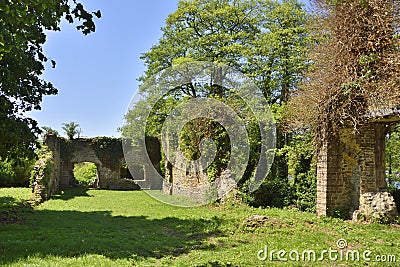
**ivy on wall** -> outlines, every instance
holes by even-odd
[[[39,158],[35,165],[30,178],[34,193],[33,200],[34,203],[40,203],[46,200],[50,197],[52,193],[51,191],[54,187],[54,183],[56,179],[55,171],[54,166],[54,157],[53,152],[49,150],[48,146],[43,146],[39,153]]]
[[[108,167],[113,171],[120,169],[120,160],[124,157],[122,147],[122,140],[118,138],[108,137],[84,138],[77,139],[71,140],[65,138],[59,137],[58,138],[60,145],[60,156],[63,161],[69,162],[73,159],[73,154],[78,146],[82,145],[86,145],[94,150],[97,157],[102,163],[104,167]]]

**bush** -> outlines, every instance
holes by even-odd
[[[21,158],[23,159],[4,159],[0,158],[0,187],[29,187],[29,178],[34,166],[36,159]]]
[[[96,179],[97,175],[97,168],[95,164],[90,162],[83,162],[85,163],[80,163],[75,165],[74,170],[74,175],[77,183],[83,186],[88,186]]]
[[[10,187],[13,185],[15,174],[11,165],[10,162],[6,161],[0,161],[0,186],[5,187]]]
[[[255,192],[251,193],[248,199],[249,204],[254,207],[273,207],[282,208],[288,206],[292,204],[293,193],[293,189],[287,181],[283,181],[275,178],[271,180],[265,180],[259,188]]]
[[[392,188],[389,188],[388,192],[392,195],[396,204],[397,209],[400,213],[400,189],[395,188],[391,187]]]
[[[316,185],[316,181],[317,179],[315,171],[310,171],[306,173],[300,173],[296,178],[296,183],[292,186],[294,186],[294,197],[293,201],[296,207],[301,211],[314,212],[316,211],[316,192],[317,194]]]

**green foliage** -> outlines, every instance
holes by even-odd
[[[266,179],[257,190],[249,195],[247,201],[251,206],[256,207],[273,207],[282,208],[288,206],[292,204],[293,196],[293,189],[291,185],[285,181],[279,179],[275,179],[271,180],[270,179]]]
[[[385,156],[386,164],[386,171],[387,171],[389,175],[396,173],[400,173],[400,127],[398,126],[394,126],[386,136],[386,145],[385,150],[386,158]],[[395,176],[391,176],[393,177],[388,177],[391,178],[395,178]]]
[[[279,180],[281,179],[265,180],[258,190],[248,196],[245,196],[245,201],[252,206],[257,207],[276,207],[281,208],[291,206],[296,208],[301,211],[314,212],[316,211],[316,175],[315,171],[308,171],[310,172],[298,174],[296,183]]]
[[[92,16],[101,17],[100,11],[90,14],[84,8],[82,4],[77,1],[56,0],[30,1],[16,1],[6,0],[0,2],[0,106],[0,157],[8,157],[17,150],[29,150],[32,154],[36,146],[36,136],[41,132],[35,120],[25,117],[25,112],[35,109],[40,111],[40,106],[43,96],[57,94],[57,89],[49,82],[42,79],[45,63],[49,60],[44,53],[43,46],[46,40],[46,31],[59,31],[62,17],[71,23],[78,21],[82,22],[76,28],[86,34],[96,31]],[[55,61],[51,60],[53,67],[55,66]]]
[[[341,206],[343,207],[338,207],[333,210],[332,215],[334,218],[343,219],[341,220],[351,219],[350,216],[350,208],[346,206]],[[377,223],[381,223],[376,221],[375,221]]]
[[[207,138],[212,139],[217,148],[215,158],[212,164],[207,169],[208,179],[213,182],[227,166],[230,159],[230,155],[229,151],[230,147],[230,142],[228,134],[224,128],[217,122],[209,119],[201,118],[189,122],[185,125],[180,134],[180,146],[183,153],[188,160],[196,160],[201,157],[200,149],[201,141]]]
[[[34,168],[31,173],[30,180],[31,185],[34,189],[35,193],[33,201],[36,203],[40,203],[46,200],[51,196],[51,192],[53,188],[53,183],[56,179],[54,171],[54,159],[53,152],[49,150],[47,146],[43,146],[39,153],[38,151],[39,156]]]
[[[388,191],[393,197],[396,204],[397,209],[400,213],[400,189],[398,188],[389,187]]]
[[[201,0],[187,1],[181,0],[178,4],[178,9],[167,18],[166,25],[163,29],[163,35],[158,44],[152,47],[150,51],[144,54],[142,58],[147,66],[147,70],[141,80],[145,81],[162,70],[182,62],[200,61],[219,62],[224,63],[252,77],[271,103],[283,103],[287,101],[290,91],[294,89],[301,78],[301,73],[307,66],[305,56],[310,40],[306,23],[308,18],[300,3],[293,0],[278,1],[246,0]]]
[[[7,224],[14,224],[18,223],[20,224],[25,222],[25,217],[27,212],[32,212],[32,209],[28,201],[31,200],[32,194],[31,190],[28,188],[0,188],[0,225],[3,226]]]
[[[127,124],[121,129],[123,136],[135,140],[138,135],[144,135],[138,129],[134,129],[136,122],[144,119],[143,113],[154,99],[156,87],[148,88],[146,84],[152,81],[153,76],[168,68],[175,68],[182,63],[200,61],[223,63],[251,78],[261,90],[268,103],[275,105],[277,111],[276,115],[282,118],[285,114],[286,104],[291,92],[297,88],[297,84],[301,79],[301,73],[309,66],[305,58],[311,40],[307,23],[308,17],[301,3],[294,0],[277,1],[271,0],[201,0],[187,1],[181,0],[178,4],[178,9],[167,18],[162,37],[142,58],[147,68],[140,80],[142,84],[140,91],[148,100],[139,101],[126,117]],[[251,112],[245,108],[239,97],[230,95],[227,88],[210,83],[204,86],[189,83],[177,87],[155,104],[146,123],[146,135],[155,137],[161,140],[160,132],[164,122],[171,110],[188,99],[199,97],[215,98],[232,107],[243,120],[249,137],[250,157],[244,176],[239,182],[240,187],[252,176],[260,155],[261,139],[258,123]],[[199,143],[204,138],[211,138],[217,147],[216,160],[208,167],[207,172],[211,180],[220,174],[230,160],[231,151],[229,151],[230,141],[228,135],[217,122],[199,120],[188,123],[180,136],[180,145],[189,159],[199,158]],[[278,185],[284,186],[282,192],[291,191],[290,186],[287,182],[287,166],[286,157],[284,154],[274,168],[284,170],[275,172],[270,176],[272,183],[265,185],[264,189],[274,188]],[[278,149],[288,144],[286,136],[279,127]],[[273,201],[278,206],[288,202],[286,197],[280,201]],[[278,182],[278,176],[284,180]]]
[[[0,158],[0,187],[5,187],[20,186],[25,187],[29,186],[29,182],[30,174],[33,169],[36,160],[35,158],[31,159],[27,157],[18,159],[10,158]]]
[[[75,178],[78,183],[79,184],[83,186],[88,186],[96,179],[97,175],[97,166],[93,163],[89,162],[85,162],[83,163],[79,163],[74,166],[74,174]]]
[[[0,162],[0,178],[1,186],[11,186],[13,182],[15,176],[15,172],[13,171],[12,164],[9,162],[2,160]]]
[[[317,179],[315,169],[306,173],[301,173],[296,177],[296,181],[293,185],[294,189],[293,203],[299,210],[303,211],[312,212],[316,212],[316,198],[317,188],[316,183]]]
[[[315,149],[315,143],[312,135],[308,132],[300,132],[293,136],[291,144],[285,147],[281,150],[285,150],[288,160],[289,171],[288,169],[289,176],[293,178],[292,183],[294,192],[293,199],[293,204],[299,209],[303,211],[315,212],[316,208],[316,183],[317,179],[316,166],[317,163],[314,151]]]
[[[150,51],[142,55],[148,68],[140,80],[144,82],[162,70],[183,62],[199,61],[222,62],[252,77],[264,93],[265,97],[273,103],[286,101],[290,90],[294,89],[301,73],[307,66],[304,56],[310,41],[306,24],[307,16],[300,3],[291,0],[282,2],[272,1],[262,1],[216,0],[210,1],[196,0],[194,1],[180,1],[177,10],[169,16],[163,29],[164,33],[158,44],[152,47]]]
[[[70,140],[74,139],[74,138],[77,134],[78,138],[79,138],[82,131],[79,124],[75,122],[72,122],[68,123],[64,123],[62,124],[62,128],[63,130]]]
[[[44,131],[43,136],[49,135],[49,134],[57,136],[60,134],[55,130],[50,127],[46,126],[43,126],[42,129]]]
[[[37,164],[35,166],[35,172],[36,176],[39,176],[44,185],[49,185],[51,179],[51,175],[53,170],[53,153],[46,148],[43,148],[43,151],[41,155],[38,160]]]
[[[400,212],[400,127],[396,124],[386,136],[385,158],[386,162],[386,177],[388,184],[388,191],[393,197],[397,208]]]
[[[315,212],[316,208],[316,159],[314,156],[315,143],[311,134],[307,132],[299,132],[291,137],[291,143],[283,148],[277,150],[277,156],[284,155],[285,159],[288,163],[288,169],[289,179],[287,180],[269,176],[259,189],[251,195],[247,201],[252,205],[265,207],[270,206],[276,207],[293,206],[302,211]]]

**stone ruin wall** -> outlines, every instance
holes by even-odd
[[[203,197],[207,197],[204,192],[209,192],[211,188],[210,185],[207,173],[203,170],[197,170],[195,165],[183,166],[178,167],[173,165],[167,160],[165,162],[165,178],[163,181],[163,185],[162,190],[164,194],[183,196],[185,196],[197,201],[202,202],[207,201]]]
[[[163,181],[163,188],[162,190],[164,194],[184,196],[188,197],[200,203],[208,203],[217,200],[222,200],[228,192],[237,187],[237,182],[233,180],[231,171],[228,169],[225,170],[211,183],[205,168],[201,168],[196,164],[177,157],[175,164],[171,164],[168,160],[165,160],[165,178]]]
[[[386,192],[385,167],[385,146],[386,122],[372,122],[360,128],[358,134],[353,134],[350,129],[342,129],[337,136],[331,136],[330,141],[325,141],[318,154],[317,181],[317,214],[331,216],[338,212],[345,213],[350,216],[362,214],[367,217],[387,216],[392,217],[397,215],[397,210],[393,198]]]
[[[36,175],[33,188],[35,195],[42,196],[42,201],[46,200],[60,188],[75,187],[76,183],[73,171],[75,163],[87,162],[91,162],[95,164],[97,168],[97,178],[93,186],[100,189],[125,190],[136,190],[140,188],[133,180],[128,177],[121,177],[121,167],[124,162],[124,158],[121,140],[114,138],[103,137],[93,138],[81,138],[69,140],[52,135],[47,135],[44,141],[44,145],[48,147],[52,154],[50,159],[52,167],[50,177],[44,181],[41,176],[40,163],[37,164]]]
[[[41,152],[43,153],[35,164],[34,169],[34,180],[32,185],[33,197],[33,201],[36,203],[40,203],[50,198],[59,188],[59,165],[60,159],[58,151],[51,151],[47,148]]]

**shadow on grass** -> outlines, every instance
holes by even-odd
[[[39,210],[27,216],[27,223],[22,225],[10,225],[0,229],[0,264],[6,265],[17,260],[32,256],[43,258],[47,256],[74,257],[89,254],[98,254],[113,259],[124,259],[131,258],[136,259],[151,258],[160,258],[166,255],[176,256],[187,253],[195,247],[206,249],[205,241],[211,237],[222,235],[218,229],[221,222],[218,218],[205,220],[201,219],[182,219],[171,217],[160,219],[150,219],[145,216],[134,216],[130,217],[116,216],[111,216],[110,212],[90,212],[68,211]]]
[[[26,213],[31,212],[33,212],[33,210],[29,203],[26,201],[14,198],[15,197],[4,196],[6,197],[0,197],[0,227],[2,223],[3,224],[9,224],[22,223],[25,221],[25,217]]]
[[[80,196],[89,197],[91,196],[87,194],[87,191],[90,189],[83,187],[77,187],[75,188],[69,188],[64,190],[60,189],[58,193],[51,196],[52,199],[68,200],[72,199],[76,197],[82,197]]]
[[[3,196],[5,197],[0,197],[0,209],[5,209],[9,207],[11,207],[17,204],[18,204],[19,201],[16,198],[8,196]]]

